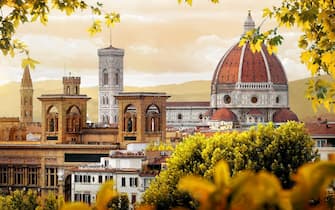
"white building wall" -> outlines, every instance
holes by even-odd
[[[166,110],[167,122],[167,126],[178,127],[182,127],[186,128],[191,127],[195,127],[202,124],[204,121],[205,113],[209,111],[209,107],[198,107],[186,106],[184,107],[167,107]],[[177,119],[179,115],[181,115],[181,119]],[[202,116],[202,119],[200,119],[200,116]]]

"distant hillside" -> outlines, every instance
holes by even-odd
[[[210,81],[193,81],[179,84],[164,85],[148,87],[125,87],[125,91],[146,91],[165,92],[172,97],[168,101],[208,101],[210,97]],[[330,113],[323,109],[316,113],[313,112],[310,102],[304,98],[304,92],[306,85],[307,79],[300,80],[289,82],[289,99],[291,110],[295,112],[301,120],[307,119],[305,120],[315,119],[317,116],[330,117]],[[0,109],[0,116],[11,117],[18,117],[20,114],[20,96],[19,92],[20,86],[18,83],[10,83],[5,85],[0,86],[0,98],[3,98]],[[34,83],[34,121],[41,121],[41,106],[37,97],[43,94],[57,93],[61,93],[63,92],[61,80],[54,80],[50,81],[42,81]],[[81,94],[86,94],[92,98],[88,103],[88,111],[89,119],[93,121],[97,121],[98,103],[97,99],[98,95],[98,87],[85,87],[81,89]]]

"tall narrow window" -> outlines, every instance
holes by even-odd
[[[119,73],[115,73],[115,85],[119,85]]]
[[[124,187],[126,186],[126,178],[124,177],[122,177],[121,182],[121,186]]]
[[[37,186],[38,182],[38,168],[28,168],[28,185],[35,186]]]
[[[104,69],[103,72],[103,85],[108,85],[108,73],[106,69]]]

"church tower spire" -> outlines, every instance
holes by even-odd
[[[28,66],[26,66],[21,80],[20,95],[21,93],[21,122],[27,123],[32,122],[33,122],[33,89],[32,80],[30,75],[30,71]]]

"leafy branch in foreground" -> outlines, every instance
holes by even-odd
[[[294,187],[288,190],[282,189],[278,178],[267,172],[262,171],[257,173],[250,171],[243,171],[230,179],[230,172],[227,162],[221,161],[215,166],[214,173],[214,181],[211,182],[201,177],[195,176],[187,176],[182,178],[179,182],[178,189],[190,193],[199,203],[198,210],[213,209],[236,209],[263,210],[272,209],[289,210],[330,209],[325,200],[325,190],[330,183],[331,179],[335,177],[335,163],[331,162],[319,162],[311,164],[306,164],[299,168],[297,173],[292,177],[296,183]],[[320,203],[315,206],[311,205],[311,200],[318,200]]]
[[[88,30],[91,35],[94,35],[102,30],[102,23],[109,27],[116,23],[120,22],[120,14],[113,12],[108,13],[103,11],[103,4],[98,2],[90,5],[85,0],[2,0],[0,3],[0,48],[3,55],[10,55],[14,57],[16,53],[24,53],[27,57],[21,61],[23,69],[27,65],[33,69],[38,62],[30,57],[28,47],[21,41],[15,38],[15,34],[20,25],[23,24],[30,23],[38,21],[44,25],[47,25],[49,15],[52,10],[59,10],[69,16],[78,11],[91,11],[94,20],[93,23]]]

